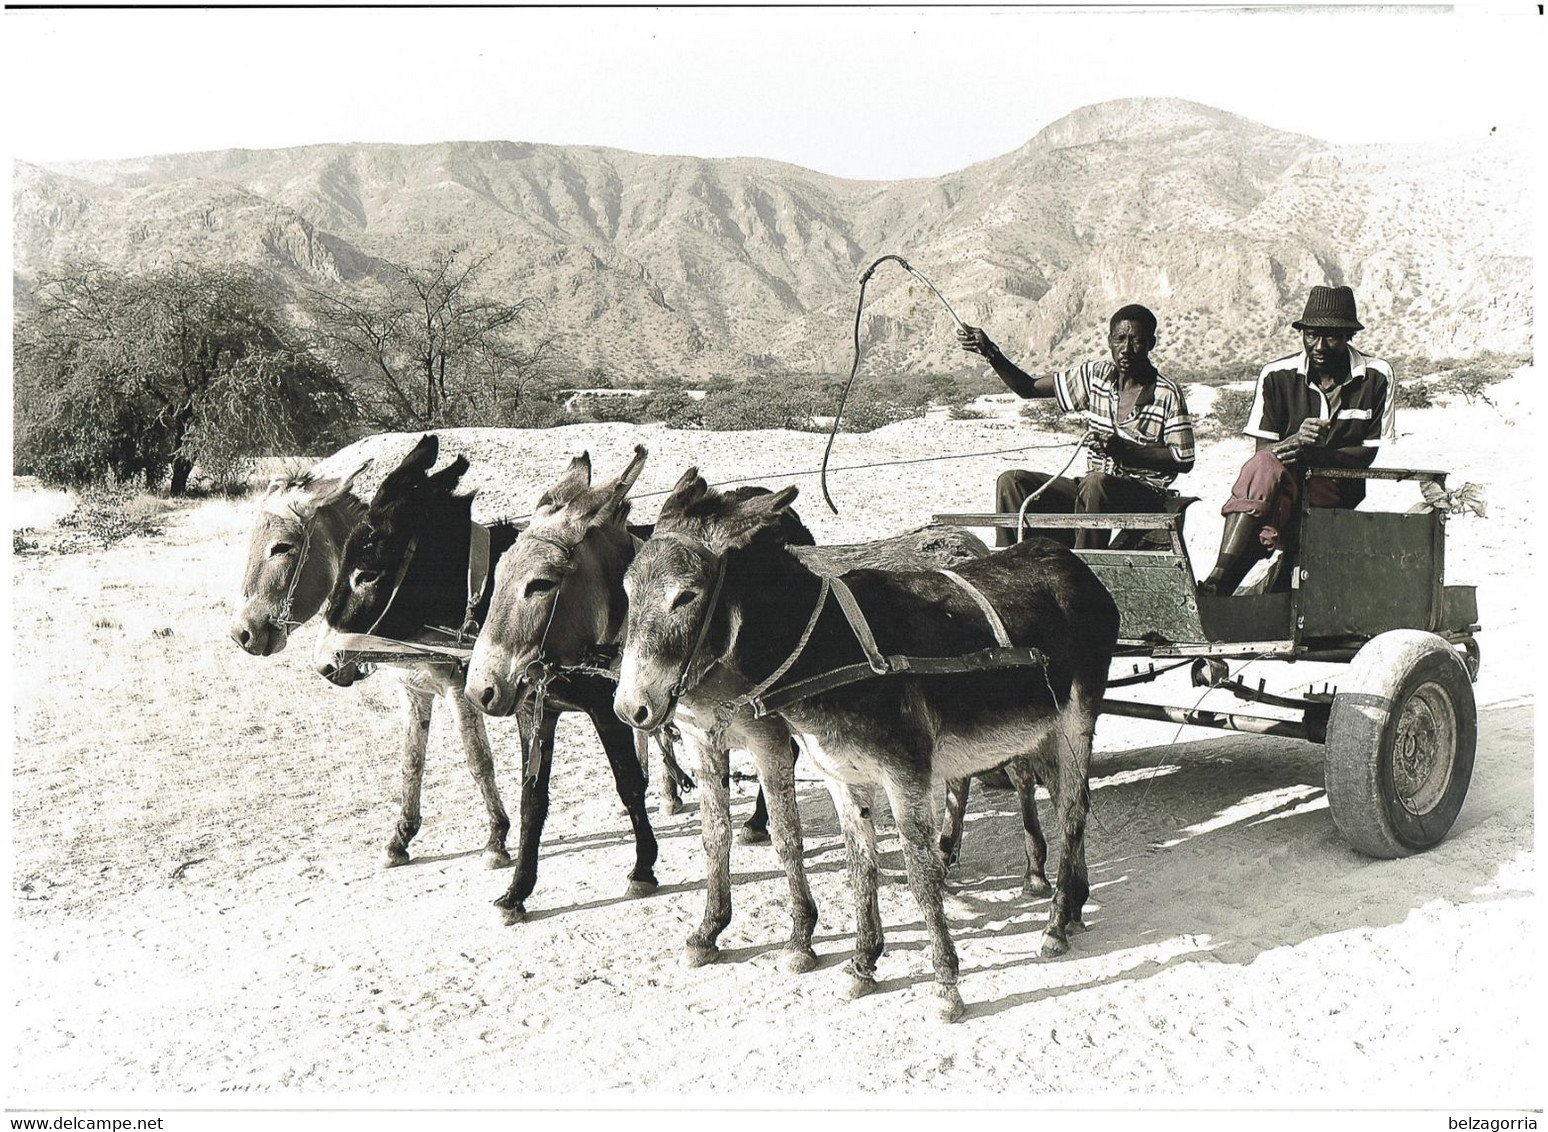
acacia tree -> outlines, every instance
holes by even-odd
[[[110,473],[124,480],[141,474],[153,486],[170,467],[170,493],[183,494],[196,460],[219,474],[247,455],[299,449],[337,432],[354,418],[353,401],[334,369],[308,349],[250,276],[232,269],[180,264],[144,273],[124,272],[99,265],[77,266],[43,278],[17,327],[15,341],[17,459],[57,483],[85,483]]]
[[[316,342],[356,374],[363,415],[385,428],[421,428],[491,421],[510,423],[532,384],[540,378],[553,343],[540,329],[541,304],[530,297],[511,303],[484,295],[477,284],[490,256],[470,256],[454,248],[437,253],[421,265],[388,261],[385,277],[347,291],[312,290],[309,303]]]

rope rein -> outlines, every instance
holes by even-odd
[[[293,601],[309,550],[313,527],[317,520],[315,513],[311,522],[303,521],[299,513],[291,509],[302,529],[302,538],[296,561],[282,602],[277,612],[270,617],[271,624],[288,634],[302,624],[292,619]]]

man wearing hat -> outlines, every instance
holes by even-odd
[[[1349,343],[1361,329],[1352,288],[1313,286],[1301,319],[1292,325],[1301,332],[1302,351],[1271,363],[1262,369],[1244,433],[1257,439],[1257,451],[1242,469],[1222,513],[1226,520],[1218,559],[1211,573],[1198,586],[1202,594],[1231,595],[1254,563],[1282,545],[1302,490],[1310,491],[1311,506],[1353,508],[1365,497],[1364,481],[1305,477],[1309,467],[1370,467],[1383,437],[1393,436],[1393,375],[1389,363],[1361,353]]]
[[[996,510],[1052,514],[1165,511],[1175,476],[1191,469],[1194,461],[1194,434],[1181,387],[1157,371],[1149,358],[1157,339],[1157,318],[1143,305],[1129,304],[1116,311],[1109,320],[1108,343],[1111,361],[1089,361],[1070,370],[1034,378],[1008,359],[979,327],[958,329],[958,342],[965,351],[983,356],[1008,388],[1024,398],[1054,398],[1062,411],[1084,413],[1088,430],[1083,443],[1088,453],[1086,473],[1077,479],[1021,469],[1006,470],[996,483]],[[1077,532],[1048,528],[1032,532],[1080,548],[1105,548],[1110,541],[1106,529],[1085,527]],[[1001,527],[996,536],[1001,547],[1020,540],[1020,532]]]

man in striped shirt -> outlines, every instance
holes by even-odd
[[[969,327],[957,332],[962,349],[985,357],[1001,380],[1015,393],[1028,398],[1053,397],[1063,411],[1083,413],[1088,431],[1083,443],[1088,452],[1086,473],[1076,479],[1021,469],[1009,470],[997,478],[996,503],[998,512],[1018,512],[1030,496],[1029,513],[1052,514],[1165,511],[1174,477],[1191,469],[1194,459],[1194,433],[1181,388],[1158,372],[1149,359],[1156,342],[1157,321],[1152,311],[1133,303],[1120,309],[1110,318],[1108,342],[1112,361],[1088,361],[1073,369],[1034,378],[1007,359],[981,328]],[[1104,548],[1110,542],[1105,529],[1080,529],[1072,538],[1068,530],[1034,530],[1030,532],[1082,548]],[[1002,547],[1019,540],[1021,532],[1000,527],[996,540]]]
[[[1226,520],[1217,564],[1197,588],[1202,594],[1231,595],[1256,561],[1268,555],[1290,537],[1301,492],[1307,491],[1311,506],[1353,508],[1365,497],[1364,481],[1305,477],[1307,467],[1370,467],[1383,437],[1393,436],[1394,378],[1389,363],[1361,353],[1349,343],[1360,329],[1352,288],[1313,286],[1302,318],[1292,326],[1301,332],[1303,350],[1271,363],[1262,369],[1244,433],[1256,438],[1257,450],[1243,467],[1222,512]]]

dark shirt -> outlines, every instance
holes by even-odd
[[[1305,351],[1274,361],[1261,370],[1244,434],[1276,442],[1294,434],[1306,419],[1327,419],[1331,423],[1326,448],[1379,447],[1383,439],[1394,439],[1393,373],[1389,364],[1379,358],[1365,356],[1350,345],[1350,375],[1328,396],[1310,376]],[[1353,507],[1365,497],[1365,483],[1357,480],[1333,480],[1342,507]]]

